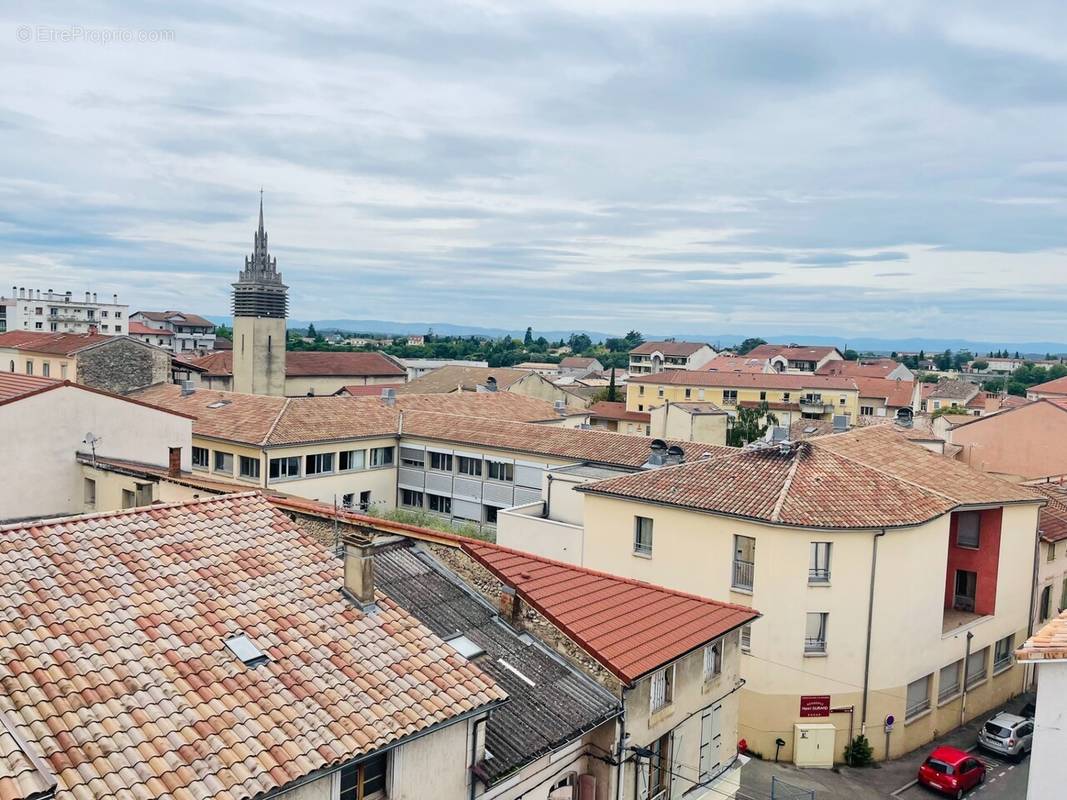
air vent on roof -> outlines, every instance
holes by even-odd
[[[787,427],[783,426],[772,426],[770,434],[771,432],[770,440],[775,443],[782,441],[788,438],[789,431]]]
[[[268,656],[264,653],[244,634],[240,634],[228,639],[224,640],[224,645],[238,658],[247,666],[255,667],[267,662],[269,660]]]
[[[218,400],[209,404],[206,408],[216,409],[224,407],[232,402],[228,400]]]
[[[832,420],[833,431],[836,433],[847,431],[849,427],[849,417],[845,415],[833,415]]]
[[[456,635],[443,640],[450,645],[462,656],[468,660],[484,653],[484,649],[465,635],[461,634]]]

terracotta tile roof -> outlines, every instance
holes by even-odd
[[[49,333],[45,332],[11,331],[0,334],[0,348],[9,347],[25,351],[69,356],[89,347],[116,338],[102,334]]]
[[[507,392],[484,393],[423,394],[406,394],[397,396],[397,407],[403,409],[406,416],[409,412],[420,411],[458,415],[466,417],[521,422],[533,422],[560,421],[562,417],[551,402],[528,396]]]
[[[464,391],[475,391],[480,386],[485,386],[489,377],[495,377],[499,390],[505,390],[518,381],[530,377],[531,372],[527,370],[496,368],[469,367],[454,365],[447,365],[433,370],[407,383],[401,391],[405,393],[415,393],[419,394],[456,392],[459,386]]]
[[[953,400],[961,400],[965,401],[970,399],[981,390],[979,385],[965,381],[941,378],[931,391],[929,396],[935,398],[941,398]]]
[[[349,385],[344,386],[334,394],[342,394],[350,396],[359,397],[373,396],[380,397],[384,389],[390,388],[396,390],[405,384],[400,383]]]
[[[380,377],[405,376],[407,371],[380,353],[333,352],[294,351],[286,353],[286,377],[324,377],[353,376]],[[196,364],[207,367],[209,376],[223,377],[232,375],[232,350],[218,350],[195,360]]]
[[[727,633],[760,617],[758,612],[750,608],[691,595],[650,584],[572,565],[477,541],[469,541],[462,543],[462,549],[486,568],[617,677],[628,684]]]
[[[836,389],[856,391],[857,387],[853,379],[848,377],[807,374],[758,373],[752,372],[712,372],[701,370],[668,370],[657,374],[632,376],[628,379],[628,383],[645,384],[680,385],[712,387],[777,389],[792,390],[815,389]]]
[[[1067,376],[1056,379],[1032,386],[1027,389],[1028,393],[1067,394]]]
[[[1067,611],[1063,611],[1058,616],[1051,620],[1029,639],[1015,653],[1016,658],[1022,661],[1067,660]]]
[[[1047,498],[1047,505],[1041,509],[1039,527],[1042,541],[1050,542],[1058,542],[1067,538],[1067,488],[1062,485],[1034,485],[1033,488]]]
[[[913,399],[915,383],[911,381],[854,375],[850,377],[859,389],[859,398],[873,398],[882,399],[888,407],[911,407]]]
[[[170,310],[161,312],[140,311],[135,314],[159,322],[173,322],[171,323],[198,327],[214,327],[214,323],[198,315],[185,313],[178,311]]]
[[[36,393],[59,385],[61,381],[45,377],[24,375],[18,373],[0,372],[0,403],[10,401],[27,395]]]
[[[1021,407],[1029,404],[1031,401],[1026,398],[1013,395],[1007,395],[1002,397],[1000,407],[1003,410],[1008,410]]]
[[[656,352],[660,352],[665,356],[689,357],[701,349],[709,346],[703,343],[670,341],[649,341],[642,344],[629,351],[631,355],[650,355]]]
[[[899,366],[898,362],[891,359],[881,359],[866,362],[835,359],[825,363],[817,370],[816,374],[856,376],[875,378],[884,378]]]
[[[131,335],[150,335],[162,337],[169,337],[175,335],[172,331],[164,329],[155,329],[134,320],[129,320],[127,327],[127,332]]]
[[[1040,502],[1035,493],[943,458],[901,438],[890,425],[876,425],[836,435],[816,438],[795,444],[783,453],[776,447],[750,449],[583,485],[575,490],[654,502],[787,525],[833,528],[880,528],[919,524],[966,504]]]
[[[791,360],[803,360],[818,361],[836,351],[840,353],[835,346],[808,346],[765,344],[756,347],[749,351],[746,355],[751,358],[769,359],[779,355]]]
[[[592,367],[596,359],[589,357],[578,357],[572,356],[564,358],[560,361],[559,366],[566,369],[584,369]]]
[[[252,798],[502,700],[502,690],[383,593],[377,593],[378,611],[365,615],[341,595],[342,563],[259,494],[235,494],[192,503],[159,506],[0,529],[0,550],[9,568],[0,574],[0,708],[58,777],[60,797]],[[242,632],[269,657],[265,664],[248,667],[227,650],[224,640]]]
[[[706,371],[729,372],[745,372],[760,373],[769,372],[766,360],[747,356],[738,356],[718,355],[701,368]]]
[[[44,800],[52,797],[56,784],[55,776],[49,767],[18,732],[13,721],[5,714],[0,711],[0,797],[4,800]]]
[[[618,402],[600,401],[589,407],[588,411],[591,418],[596,418],[635,422],[645,424],[650,422],[651,415],[647,412],[641,412],[627,411],[625,402]]]

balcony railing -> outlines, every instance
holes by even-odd
[[[733,564],[733,574],[732,587],[751,591],[753,587],[754,567],[754,562],[735,558]]]
[[[825,638],[819,638],[805,637],[805,653],[826,653],[826,642]]]
[[[830,582],[830,572],[829,568],[809,568],[809,583],[826,583]]]

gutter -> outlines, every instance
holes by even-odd
[[[875,593],[876,571],[879,539],[887,534],[884,528],[879,532],[875,533],[872,539],[872,555],[868,602],[866,640],[865,645],[864,668],[861,714],[861,733],[865,734],[867,721],[869,690],[869,685],[872,635],[873,631],[873,616]]]

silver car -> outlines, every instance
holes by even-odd
[[[982,727],[978,735],[978,745],[988,751],[1019,760],[1032,749],[1033,720],[1002,711],[986,722]]]

